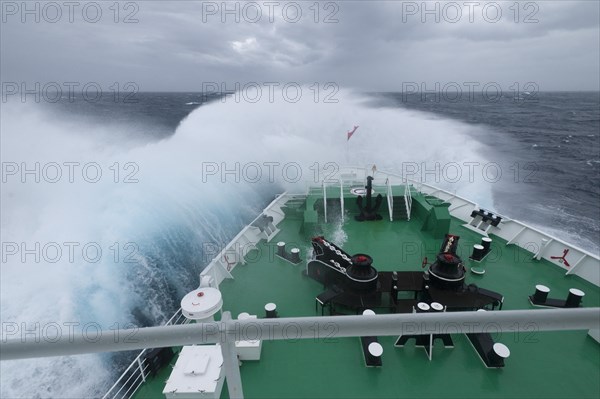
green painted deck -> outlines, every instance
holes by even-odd
[[[241,370],[245,398],[540,398],[600,398],[600,347],[585,331],[565,332],[536,332],[533,325],[530,331],[505,331],[493,335],[496,341],[506,344],[512,352],[503,369],[487,369],[465,336],[453,335],[455,348],[444,348],[438,341],[430,362],[423,349],[414,347],[413,341],[403,348],[394,348],[395,337],[379,337],[384,350],[382,368],[365,368],[359,338],[326,339],[264,342],[260,362],[243,362]],[[247,264],[237,266],[233,271],[234,280],[225,280],[220,286],[224,299],[223,310],[229,310],[235,318],[241,311],[264,317],[264,304],[274,302],[281,317],[300,316],[315,316],[315,297],[324,290],[322,285],[302,275],[307,263],[293,265],[275,256],[277,241],[286,241],[288,249],[294,246],[301,248],[304,262],[310,246],[310,234],[300,234],[303,220],[291,218],[280,222],[281,231],[270,243],[262,242],[246,256]],[[576,276],[565,276],[564,271],[548,262],[531,260],[531,254],[492,235],[492,251],[482,263],[487,272],[481,276],[468,272],[467,282],[502,293],[505,297],[503,309],[533,309],[527,298],[534,290],[535,284],[543,284],[551,288],[550,297],[565,298],[569,288],[579,288],[585,292],[584,307],[600,306],[600,293],[598,287]],[[420,270],[423,257],[433,258],[439,250],[441,239],[433,238],[430,233],[421,231],[422,218],[415,217],[409,221],[388,221],[386,209],[383,221],[357,223],[350,214],[342,225],[338,220],[321,226],[326,238],[338,244],[342,226],[347,238],[342,246],[347,253],[368,253],[374,258],[373,265],[380,271]],[[451,218],[450,233],[461,236],[458,253],[469,267],[468,257],[474,243],[479,243],[481,236],[463,227],[460,220]],[[166,368],[155,378],[147,382],[136,394],[135,398],[160,398],[171,368]],[[228,397],[226,386],[221,397]]]

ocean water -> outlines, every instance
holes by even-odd
[[[474,128],[472,138],[486,145],[484,155],[489,167],[485,176],[478,176],[474,167],[475,178],[493,185],[493,207],[496,211],[540,228],[598,255],[600,240],[600,92],[523,92],[499,97],[477,93],[470,97],[465,93],[459,100],[454,93],[428,94],[413,94],[389,93],[377,95],[383,105],[429,112],[440,118],[460,121]],[[499,165],[503,176],[496,178],[496,168],[495,164]]]
[[[303,180],[314,180],[315,165],[355,163],[407,173],[411,178],[444,187],[496,211],[539,227],[597,254],[600,240],[600,93],[538,93],[497,99],[478,98],[450,101],[446,98],[395,93],[357,93],[341,90],[335,103],[316,102],[309,95],[294,103],[263,98],[256,103],[228,97],[205,97],[199,93],[138,93],[131,103],[106,98],[96,102],[64,98],[57,103],[11,102],[4,104],[1,118],[3,175],[2,210],[1,320],[4,326],[38,331],[42,340],[75,322],[74,333],[164,323],[177,307],[181,296],[198,285],[198,274],[214,255],[280,191],[303,191]],[[135,354],[122,353],[0,362],[1,397],[100,397]],[[302,175],[302,180],[283,171],[292,162]],[[256,180],[256,169],[243,171],[246,165],[261,166],[262,178]],[[361,126],[349,142],[345,133],[355,125]],[[269,177],[264,162],[275,165]],[[66,164],[74,166],[72,177]]]

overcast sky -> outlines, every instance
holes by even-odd
[[[206,82],[226,82],[229,89],[235,82],[324,83],[330,82],[367,91],[397,91],[409,83],[426,83],[428,88],[455,82],[459,85],[497,83],[505,90],[514,84],[536,83],[540,90],[600,90],[600,2],[594,1],[553,1],[513,2],[427,2],[428,14],[420,2],[380,1],[358,2],[313,2],[239,2],[228,4],[233,13],[225,15],[221,2],[138,1],[120,3],[118,16],[113,1],[95,3],[77,2],[70,8],[61,1],[52,4],[30,2],[27,7],[34,13],[27,13],[20,1],[2,1],[1,58],[1,82],[80,82],[98,82],[102,84],[135,82],[141,91],[199,91]]]

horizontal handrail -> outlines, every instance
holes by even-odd
[[[448,312],[436,314],[388,314],[369,316],[334,316],[235,320],[122,330],[118,336],[130,339],[115,340],[114,330],[107,331],[92,342],[84,336],[62,337],[55,342],[33,338],[12,339],[0,344],[0,360],[7,360],[141,349],[248,340],[275,340],[332,338],[370,336],[393,336],[405,334],[466,333],[489,332],[491,326],[502,331],[528,330],[533,325],[537,331],[582,330],[598,329],[600,321],[600,308],[572,308],[574,309],[517,310],[478,312]]]

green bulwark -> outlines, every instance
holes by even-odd
[[[426,216],[421,229],[430,233],[435,238],[444,238],[450,231],[450,212],[447,210],[450,204],[446,202],[430,204],[431,206]]]

